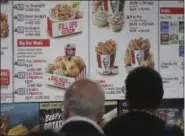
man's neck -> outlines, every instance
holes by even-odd
[[[63,126],[62,124],[62,127],[66,125],[67,123],[75,121],[82,121],[87,122],[93,125],[99,132],[103,134],[103,132],[101,128],[98,124],[96,124],[98,123],[93,120],[86,117],[78,116],[73,116],[69,117],[66,121],[65,119]]]
[[[87,116],[88,117],[84,116],[74,115],[70,115],[69,118],[80,117],[89,119],[97,123],[98,122],[97,119],[93,118],[95,117]]]

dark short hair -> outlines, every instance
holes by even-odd
[[[128,103],[128,107],[130,110],[135,109],[154,109],[158,107],[162,99],[164,91],[163,88],[163,84],[162,79],[159,73],[153,69],[152,68],[144,67],[139,67],[137,68],[136,68],[130,72],[125,81],[126,87],[126,99]]]

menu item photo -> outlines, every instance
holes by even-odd
[[[132,69],[139,66],[144,66],[152,68],[154,68],[155,64],[154,65],[153,55],[151,51],[150,52],[150,47],[151,45],[148,39],[145,39],[141,37],[139,38],[137,38],[129,41],[129,45],[125,55],[124,60],[126,67],[126,68],[128,72]]]
[[[115,67],[114,64],[116,56],[117,46],[117,45],[116,41],[112,40],[108,40],[104,42],[99,42],[97,46],[96,45],[97,61],[97,70],[99,73],[105,75],[116,74],[119,72],[115,73],[114,72]]]
[[[8,19],[8,15],[5,14],[7,13],[0,13],[0,21],[1,27],[0,32],[0,36],[3,38],[7,37],[9,34],[9,30]]]
[[[115,32],[121,31],[124,25],[124,7],[125,1],[121,1],[103,0],[98,1],[94,0],[91,5],[92,5],[92,16],[94,25],[98,26],[99,27],[109,27]]]
[[[79,56],[75,56],[75,52],[76,50],[74,47],[76,46],[73,44],[67,44],[65,48],[65,51],[66,55],[64,56],[59,56],[55,58],[55,62],[52,64],[48,64],[48,65],[45,70],[46,74],[46,78],[47,82],[48,85],[55,86],[61,88],[66,88],[72,83],[76,80],[79,79],[84,78],[86,75],[86,66],[84,60]]]
[[[78,2],[69,2],[71,3],[67,3],[57,4],[50,10],[49,15],[47,19],[47,28],[50,36],[54,38],[62,36],[69,35],[77,33],[82,32],[82,22],[83,14],[81,10],[80,12],[80,3]]]

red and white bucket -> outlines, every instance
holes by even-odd
[[[124,10],[125,0],[103,0],[103,6],[104,10],[111,14],[117,13],[120,12],[124,12]]]
[[[137,67],[141,65],[142,61],[146,60],[148,57],[149,52],[150,48],[146,48],[148,49],[140,50],[129,49],[131,57],[131,63],[133,67]]]
[[[112,72],[112,70],[114,67],[115,60],[116,54],[107,54],[105,55],[97,53],[97,68],[99,69],[97,69],[99,73],[107,75],[107,74],[111,74]]]

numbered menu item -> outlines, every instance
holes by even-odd
[[[40,103],[40,129],[43,130],[52,130],[58,132],[61,128],[62,124],[63,120],[62,122],[63,114],[63,104],[61,103]]]
[[[15,48],[14,55],[15,60],[14,63],[14,81],[15,85],[14,88],[15,102],[29,102],[58,101],[62,101],[65,91],[65,89],[75,81],[80,79],[86,77],[87,73],[88,65],[88,45],[88,24],[84,22],[87,21],[88,6],[88,2],[70,1],[36,1],[33,3],[28,1],[22,2],[14,1],[14,38],[14,44]],[[83,18],[86,17],[86,20]]]
[[[150,47],[151,45],[148,39],[145,39],[141,37],[139,38],[137,38],[129,41],[128,49],[127,50],[125,54],[124,61],[127,71],[130,72],[130,70],[139,66],[144,66],[152,68],[154,68],[155,62],[154,64],[153,54],[150,50]]]
[[[0,72],[0,82],[1,98],[1,103],[11,103],[13,100],[13,93],[12,88],[13,90],[12,77],[12,44],[13,46],[12,39],[12,2],[10,1],[0,1],[1,5],[0,20],[0,46],[0,52],[1,63]]]
[[[1,121],[1,132],[2,136],[15,136],[19,135],[24,136],[30,133],[31,132],[36,132],[40,130],[39,125],[39,114],[38,109],[39,111],[39,105],[37,104],[2,104],[1,107],[1,113],[0,117]],[[23,108],[24,110],[24,111],[22,110]]]

